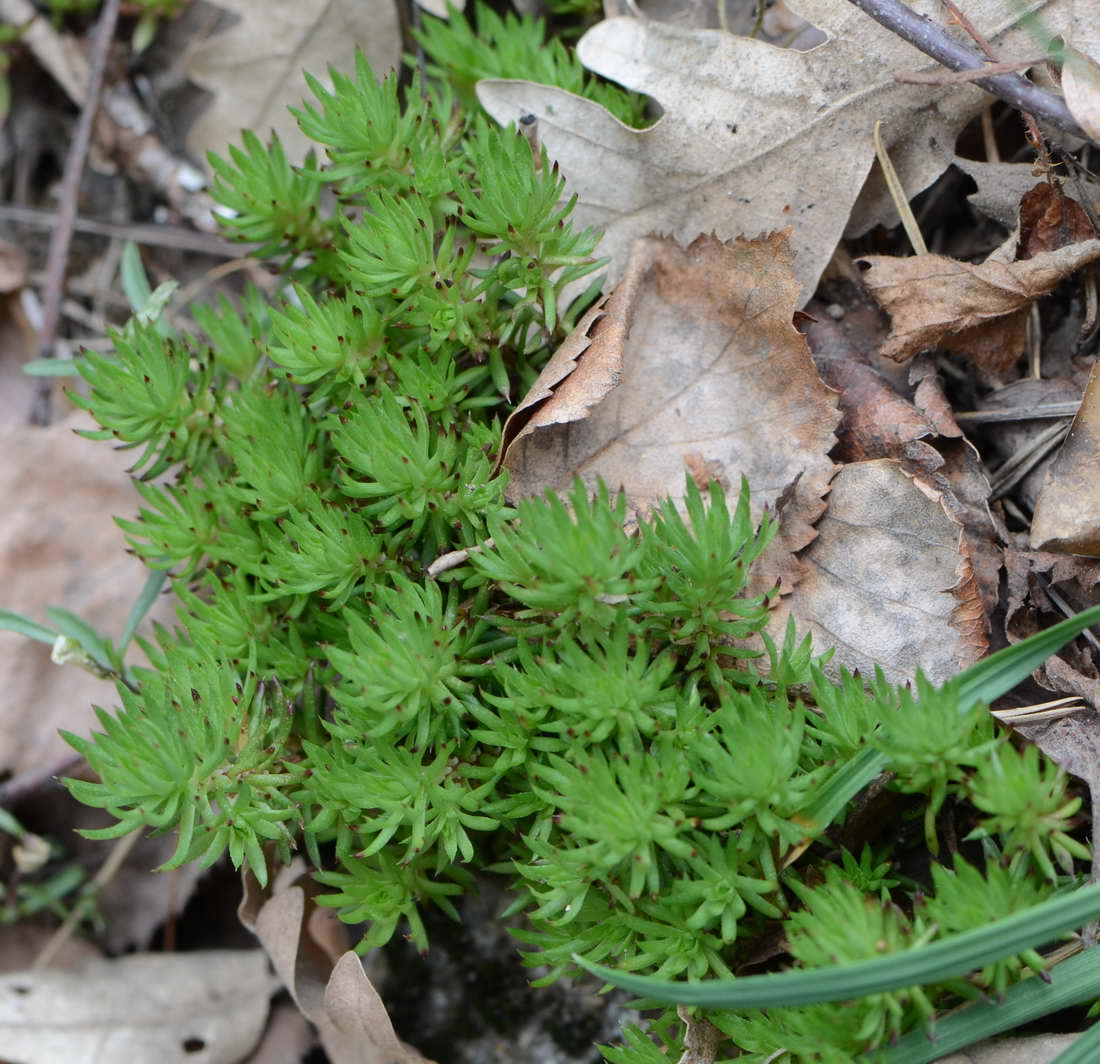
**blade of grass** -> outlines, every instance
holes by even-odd
[[[58,632],[50,629],[17,612],[5,609],[0,609],[0,629],[10,630],[32,639],[51,645],[56,641]]]
[[[958,674],[952,681],[959,684],[959,709],[964,712],[980,701],[990,703],[1024,680],[1052,654],[1084,630],[1100,622],[1100,605],[1081,612],[1016,644],[993,654]],[[815,827],[811,834],[819,833],[835,819],[852,798],[886,768],[889,760],[878,751],[865,749],[839,768],[821,789],[815,802],[802,816]]]
[[[924,1030],[914,1031],[902,1038],[886,1052],[873,1058],[884,1064],[928,1064],[975,1043],[1071,1006],[1078,1005],[1100,996],[1100,950],[1090,949],[1069,958],[1052,969],[1050,984],[1036,978],[1028,978],[1010,988],[1001,1002],[985,1001],[966,1006],[937,1022],[930,1038]],[[1100,1024],[1096,1024],[1071,1047],[1056,1058],[1055,1064],[1089,1064],[1100,1059]],[[1079,1046],[1083,1046],[1084,1055],[1073,1055]]]
[[[135,634],[138,627],[158,597],[168,577],[168,572],[163,570],[153,570],[149,575],[138,597],[131,608],[127,621],[118,645],[118,655],[124,655]]]
[[[109,648],[106,641],[94,627],[70,611],[59,607],[49,607],[46,611],[47,617],[56,627],[58,631],[78,643],[92,658],[95,662],[107,671],[113,671]]]
[[[754,1009],[841,1001],[959,977],[995,961],[1043,945],[1062,932],[1076,928],[1100,915],[1100,884],[1094,884],[977,929],[885,957],[820,969],[793,971],[729,980],[714,980],[700,983],[676,982],[614,970],[574,955],[575,962],[606,982],[650,1000],[715,1008]]]

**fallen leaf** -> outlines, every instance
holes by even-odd
[[[723,237],[763,233],[792,223],[800,306],[810,297],[842,234],[858,235],[877,223],[896,224],[897,215],[883,181],[875,178],[860,195],[874,158],[872,129],[881,119],[888,149],[906,190],[913,196],[937,178],[948,162],[938,149],[953,146],[957,132],[988,103],[976,86],[919,87],[894,82],[897,70],[939,67],[855,8],[832,0],[802,0],[789,6],[829,35],[828,42],[803,54],[713,30],[685,29],[644,19],[612,18],[595,25],[578,43],[578,54],[587,68],[624,86],[654,96],[666,112],[654,126],[640,131],[625,127],[600,106],[557,89],[520,81],[482,81],[478,98],[497,122],[508,123],[530,113],[538,117],[540,137],[567,177],[567,192],[578,195],[577,221],[606,229],[598,253],[610,256],[609,280],[622,277],[632,241],[654,231],[667,232],[685,244],[704,232]],[[1029,37],[1015,27],[1020,15],[1000,0],[971,0],[966,13],[996,46],[1010,53],[1027,48]],[[1067,17],[1062,0],[1047,0],[1029,9],[1057,33]],[[912,5],[923,14],[940,15],[933,0]]]
[[[12,973],[31,968],[36,958],[56,931],[56,924],[52,926],[32,920],[25,920],[0,927],[0,974]],[[102,957],[100,949],[87,940],[71,936],[61,946],[51,967],[55,969],[75,969]]]
[[[238,17],[235,26],[214,35],[191,53],[186,69],[189,77],[214,95],[212,103],[191,129],[187,143],[194,157],[203,158],[208,150],[224,154],[227,144],[238,142],[242,129],[249,129],[265,140],[269,131],[277,132],[289,161],[299,164],[312,143],[303,135],[288,110],[311,96],[302,73],[307,71],[322,79],[330,65],[343,73],[353,72],[355,50],[360,48],[379,78],[401,61],[401,38],[396,5],[392,0],[297,0],[293,3],[272,3],[267,0],[218,0],[218,6]]]
[[[891,317],[891,333],[883,347],[883,355],[902,362],[927,349],[942,346],[970,358],[980,369],[995,376],[1006,372],[1025,351],[1026,308],[1080,268],[1100,259],[1100,239],[1092,239],[1016,262],[1006,262],[992,256],[982,264],[972,264],[929,253],[903,258],[873,255],[858,260],[868,267],[863,279],[869,292]]]
[[[1074,0],[1065,61],[1062,71],[1061,84],[1067,107],[1082,128],[1094,140],[1100,143],[1100,53],[1100,28],[1093,0]]]
[[[939,495],[945,511],[962,526],[975,577],[987,616],[999,603],[1002,561],[1001,530],[989,507],[990,486],[977,451],[962,435],[932,360],[915,359],[909,373],[898,373],[897,364],[883,360],[878,353],[882,332],[877,311],[858,306],[836,322],[822,309],[818,320],[803,327],[825,383],[838,390],[843,419],[837,430],[838,443],[831,456],[846,463],[893,457],[911,474],[918,474]]]
[[[780,638],[791,615],[800,633],[810,633],[817,649],[838,648],[827,669],[834,671],[841,665],[870,677],[878,664],[892,683],[910,682],[918,668],[937,685],[982,657],[987,649],[984,612],[960,524],[946,512],[941,494],[905,472],[897,461],[885,459],[844,465],[831,485],[828,509],[817,525],[817,537],[799,557],[806,570],[798,585],[773,613],[768,629]]]
[[[416,0],[417,6],[432,15],[445,20],[449,17],[449,9],[453,8],[461,12],[465,10],[465,0]]]
[[[59,1061],[127,1061],[172,1064],[236,1064],[254,1047],[264,1026],[273,985],[263,951],[214,950],[169,954],[137,954],[112,960],[92,960],[77,971],[46,969],[0,975],[0,1040],[5,1058],[18,1060],[22,1064],[55,1064]]]
[[[133,513],[139,500],[125,473],[135,454],[77,437],[73,429],[92,427],[91,419],[82,414],[40,430],[21,425],[0,429],[0,446],[6,459],[0,466],[0,496],[11,501],[0,517],[0,607],[20,612],[44,623],[47,605],[68,608],[111,637],[117,637],[149,573],[139,560],[123,552],[123,538],[111,515]],[[0,631],[0,772],[50,774],[74,755],[57,733],[59,727],[86,734],[94,724],[93,703],[110,706],[117,701],[114,685],[73,666],[58,666],[50,661],[50,647],[8,631]],[[153,617],[169,622],[174,614],[167,599],[153,610]]]
[[[241,1064],[300,1064],[317,1044],[316,1035],[308,1022],[295,1005],[289,1002],[282,1002],[274,1006],[260,1042]]]
[[[757,510],[776,505],[785,490],[795,484],[773,555],[758,566],[769,587],[781,578],[788,589],[798,579],[790,555],[810,542],[834,465],[827,456],[839,418],[835,395],[820,381],[803,337],[790,325],[798,293],[785,233],[724,244],[713,237],[699,238],[687,250],[665,237],[637,241],[626,277],[606,306],[606,338],[599,321],[572,374],[551,388],[536,384],[540,405],[504,455],[513,498],[567,489],[576,474],[590,482],[600,477],[614,490],[623,489],[637,511],[646,512],[666,496],[682,497],[685,473],[705,465],[713,476],[735,489],[742,475],[748,478]]]
[[[1074,199],[1066,195],[1059,184],[1042,182],[1027,191],[1021,199],[1019,212],[1020,228],[1016,259],[1027,259],[1044,252],[1057,250],[1068,245],[1095,238],[1098,234],[1081,205]]]
[[[846,463],[889,457],[913,461],[931,469],[940,466],[942,459],[928,440],[937,434],[936,425],[910,401],[900,394],[885,373],[891,367],[882,365],[875,350],[881,342],[880,312],[866,308],[855,314],[850,312],[840,321],[833,320],[824,307],[812,303],[807,309],[817,319],[804,325],[803,329],[823,381],[838,392],[842,418],[836,431],[837,445],[831,455],[839,461]],[[853,338],[853,327],[864,332]]]
[[[1016,226],[1021,198],[1037,183],[1032,163],[993,163],[973,160],[951,154],[949,161],[970,177],[976,183],[976,191],[968,195],[968,201],[978,210],[1008,230],[1012,230]],[[1091,183],[1088,187],[1096,193],[1095,198],[1100,199],[1100,188]]]
[[[1100,363],[1095,363],[1078,411],[1059,453],[1049,468],[1037,501],[1031,528],[1031,546],[1037,550],[1100,557],[1100,368]]]
[[[249,871],[243,875],[244,896],[239,911],[241,922],[256,933],[278,975],[305,1017],[317,1027],[322,1045],[332,1064],[425,1064],[423,1056],[398,1040],[382,1002],[363,969],[360,957],[346,947],[346,934],[332,910],[318,907],[314,902],[315,888],[309,879],[302,885],[287,881],[293,877],[277,877],[272,888],[261,888]]]

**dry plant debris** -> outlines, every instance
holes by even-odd
[[[243,875],[244,896],[238,912],[242,923],[256,934],[278,975],[303,1014],[316,1027],[331,1064],[432,1064],[398,1039],[382,1002],[364,971],[359,956],[347,948],[346,930],[330,909],[318,908],[313,899],[316,892],[313,880],[297,881],[305,867],[283,869],[267,889],[261,887],[249,871]]]
[[[530,113],[538,117],[540,138],[568,177],[568,190],[579,195],[578,221],[606,228],[600,252],[611,257],[611,281],[623,276],[632,240],[654,231],[672,234],[685,245],[700,234],[753,235],[790,225],[801,304],[809,299],[842,234],[860,235],[877,223],[896,224],[897,214],[880,179],[865,184],[874,156],[870,131],[880,119],[888,151],[910,196],[930,185],[947,165],[940,152],[988,101],[974,86],[917,86],[896,84],[893,74],[920,61],[920,53],[848,5],[830,0],[801,0],[791,8],[828,34],[828,42],[803,54],[755,40],[626,17],[599,22],[579,42],[578,53],[589,70],[657,99],[666,114],[647,130],[629,130],[597,105],[558,90],[525,82],[482,82],[478,97],[497,121],[510,122]],[[1017,26],[1018,15],[998,0],[974,0],[967,12],[1006,53],[1034,51],[1034,42]],[[1060,32],[1070,14],[1065,0],[1048,0],[1032,8],[1052,33]],[[927,0],[915,8],[935,18],[937,5]]]
[[[578,48],[588,68],[658,101],[665,115],[644,131],[625,127],[594,102],[529,82],[481,82],[478,97],[498,121],[535,116],[538,139],[563,166],[582,223],[603,226],[613,288],[588,311],[508,419],[499,453],[514,497],[566,489],[575,474],[623,489],[637,512],[683,490],[684,476],[734,489],[742,475],[780,522],[780,535],[758,570],[760,591],[774,591],[771,633],[779,639],[789,617],[840,665],[904,682],[919,668],[938,683],[1003,641],[1025,638],[1057,616],[1100,601],[1100,380],[1093,346],[1067,326],[1038,340],[1029,331],[1062,283],[1098,269],[1100,188],[1092,174],[1037,182],[1032,164],[963,158],[955,138],[989,100],[972,84],[899,85],[896,72],[939,69],[840,0],[794,0],[768,17],[825,39],[805,53],[711,29],[722,18],[709,2],[609,2]],[[315,1024],[332,1064],[413,1064],[424,1059],[399,1040],[377,994],[333,918],[291,874],[265,892],[247,875],[240,919],[255,932],[301,1014],[277,1010],[267,1046],[257,1046],[272,989],[261,951],[82,959],[78,969],[3,975],[0,1046],[28,1061],[78,1058],[90,1045],[132,1059],[266,1062],[300,1056],[312,1042],[301,1016]],[[45,605],[63,605],[117,630],[141,581],[104,514],[133,509],[122,473],[61,425],[36,433],[6,425],[8,527],[2,531],[5,606],[38,616]],[[355,41],[378,72],[398,63],[402,47],[397,8],[390,2],[218,0],[236,24],[207,35],[185,65],[215,99],[190,136],[194,155],[237,141],[240,128],[277,132],[290,157],[300,158],[306,142],[285,109],[307,94],[301,70],[348,69]],[[868,272],[811,304],[797,332],[791,322],[813,293],[842,239],[897,220],[873,161],[870,131],[878,119],[907,193],[922,191],[953,164],[976,181],[972,205],[1015,234],[999,250],[966,256],[862,254]],[[45,779],[68,754],[55,729],[88,730],[91,702],[111,700],[110,687],[5,634],[0,772]],[[1095,639],[1068,647],[1033,675],[1039,687],[1080,696],[1092,713],[1020,731],[1093,789],[1100,685]],[[1030,8],[1072,47],[1061,88],[1077,123],[1100,140],[1100,41],[1093,0],[1041,0]],[[118,913],[106,946],[141,948],[191,893],[195,879],[177,881],[170,896],[130,866],[103,907]],[[144,123],[120,135],[128,96],[109,95],[98,147],[179,208],[179,177],[157,178],[154,163],[180,164]],[[1006,0],[970,0],[966,10],[1003,56],[1034,54],[1035,44]],[[78,104],[88,69],[82,55],[40,19],[26,42]],[[1052,1059],[1064,1043],[1014,1040],[947,1059],[978,1062]],[[1034,453],[1034,437],[1059,424],[1029,411],[1081,400],[1062,451]],[[1002,412],[1017,419],[986,428],[956,416],[960,393],[976,394],[975,413]],[[9,318],[28,280],[18,247],[10,255]],[[1042,347],[1044,379],[1018,379],[1028,344]],[[1065,287],[1055,296],[1074,329],[1089,313]],[[714,1059],[709,1030],[698,1026],[688,1061]],[[147,868],[167,856],[162,838],[135,852]],[[963,356],[965,368],[928,355],[930,348]],[[938,4],[922,0],[913,9],[938,19]],[[0,12],[27,11],[21,0],[2,0]],[[425,11],[446,15],[439,0],[417,0]]]
[[[976,265],[931,254],[900,258],[870,255],[863,260],[869,267],[864,281],[870,292],[891,317],[892,331],[882,350],[885,356],[901,361],[929,348],[942,347],[970,358],[980,370],[999,378],[1023,356],[1026,340],[1027,311],[1031,304],[1078,270],[1100,259],[1100,239],[1092,239],[1008,263],[995,255]]]
[[[62,1060],[156,1061],[162,1064],[236,1064],[254,1047],[263,1029],[273,986],[263,951],[215,950],[176,954],[138,954],[111,960],[93,960],[74,970],[45,969],[0,975],[0,1039],[5,1057],[32,1064],[50,1064]]]
[[[379,75],[400,63],[401,42],[396,5],[388,0],[296,0],[292,3],[273,3],[268,0],[218,0],[218,6],[237,18],[237,23],[224,32],[214,33],[190,55],[186,70],[193,80],[213,93],[215,99],[190,132],[189,147],[197,158],[203,158],[208,150],[223,153],[228,143],[237,143],[242,128],[266,137],[271,130],[277,133],[289,158],[299,163],[309,144],[287,108],[297,107],[308,94],[304,70],[321,77],[330,65],[344,72],[353,70],[355,49],[360,48]]]
[[[790,323],[799,296],[786,232],[723,243],[704,236],[685,249],[668,239],[652,238],[636,241],[625,277],[594,322],[583,322],[566,344],[566,357],[553,359],[520,409],[532,413],[502,456],[515,496],[566,489],[575,475],[623,487],[634,508],[645,513],[663,496],[682,497],[685,471],[705,482],[715,478],[736,489],[742,476],[749,477],[756,506],[783,504],[783,529],[770,554],[758,563],[758,574],[768,588],[781,581],[786,591],[798,581],[793,553],[810,542],[834,466],[828,455],[839,418],[835,395],[820,381],[804,339]]]

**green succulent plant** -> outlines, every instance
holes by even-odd
[[[561,45],[542,48],[542,24],[478,9],[478,34],[457,14],[420,32],[433,81],[400,91],[396,75],[378,81],[362,58],[354,77],[335,74],[296,115],[318,150],[299,166],[252,134],[213,165],[227,232],[279,266],[284,287],[269,301],[256,292],[195,311],[199,334],[184,340],[152,321],[115,332],[113,353],[83,355],[78,400],[100,423],[96,436],[140,449],[142,507],[119,522],[131,547],[178,592],[178,625],[147,644],[151,665],[119,677],[120,708],[102,711],[92,737],[67,736],[98,778],[67,781],[74,795],[118,818],[103,838],[139,829],[178,833],[170,866],[227,857],[266,882],[270,861],[303,851],[341,920],[365,927],[358,948],[377,948],[401,932],[427,950],[426,906],[459,917],[458,899],[482,875],[502,875],[528,919],[516,934],[548,982],[593,961],[660,977],[731,977],[763,931],[781,932],[792,964],[807,969],[898,953],[989,921],[993,908],[1027,908],[1057,874],[1076,875],[1089,853],[1074,836],[1076,801],[1039,753],[1006,743],[963,685],[896,687],[882,679],[826,672],[828,656],[790,628],[780,643],[767,635],[768,602],[749,593],[749,571],[776,531],[772,519],[753,520],[748,485],[695,484],[628,524],[629,501],[611,485],[577,480],[568,492],[510,502],[494,461],[503,417],[565,335],[565,288],[599,269],[596,232],[573,229],[561,174],[514,129],[492,129],[469,95],[476,76],[537,73],[627,109],[628,97],[587,81]],[[855,859],[827,841],[817,801],[860,758],[880,758],[935,845],[938,812],[965,803],[978,837],[997,842],[1011,860],[1015,887],[998,864],[935,869],[921,909],[889,860]],[[706,1015],[753,1060],[838,1061],[888,1042],[958,1000],[959,986],[941,982],[871,993],[852,1005],[801,1003],[770,1010],[714,1008]],[[666,1048],[635,1030],[605,1056],[621,1064],[651,1064],[679,1053],[674,1013],[653,1023]],[[981,970],[978,984],[1002,993],[1037,962],[1029,953]],[[433,577],[432,561],[454,551],[461,561]]]

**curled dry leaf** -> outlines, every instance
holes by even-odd
[[[897,84],[893,74],[904,69],[939,67],[852,6],[832,0],[791,0],[790,7],[828,34],[828,42],[803,53],[715,30],[682,28],[646,19],[619,17],[599,22],[579,41],[578,54],[586,67],[633,90],[654,95],[666,113],[650,129],[626,128],[599,105],[557,89],[520,81],[484,81],[478,86],[479,99],[493,117],[504,124],[533,113],[539,120],[540,138],[567,176],[567,192],[578,194],[577,220],[606,230],[598,253],[611,256],[610,280],[623,276],[632,241],[652,231],[668,232],[685,244],[704,232],[726,237],[759,233],[792,224],[800,304],[809,298],[845,229],[855,236],[881,221],[896,225],[897,215],[883,182],[874,179],[857,202],[875,156],[870,133],[881,119],[888,149],[906,190],[913,195],[933,182],[948,164],[944,151],[962,127],[987,104],[987,97],[974,86],[929,87]],[[1020,14],[1001,0],[970,0],[966,13],[1006,55],[1035,49],[1024,31],[1015,29]],[[1041,0],[1030,8],[1051,32],[1060,32],[1066,21],[1065,0]],[[923,14],[940,15],[935,0],[920,0],[912,5]]]
[[[995,376],[1004,373],[1024,352],[1027,307],[1079,269],[1100,259],[1100,239],[1092,239],[1016,262],[1006,262],[992,257],[977,265],[931,254],[908,257],[868,256],[859,261],[869,266],[864,278],[868,290],[891,317],[891,333],[883,348],[883,355],[903,362],[925,349],[942,346],[970,358],[980,369]]]
[[[578,357],[572,340],[566,344],[576,368],[559,382],[536,384],[532,414],[503,455],[513,497],[566,490],[576,474],[589,481],[601,478],[614,490],[622,487],[635,508],[644,513],[665,496],[682,497],[685,473],[718,479],[735,491],[742,475],[749,479],[755,506],[774,505],[790,487],[776,553],[762,561],[761,579],[793,586],[797,575],[791,553],[810,542],[834,465],[828,457],[839,417],[835,395],[820,381],[803,337],[790,325],[798,293],[785,233],[756,239],[724,243],[712,237],[699,238],[686,250],[670,239],[651,237],[636,242],[626,277],[607,303],[603,319],[584,327],[587,345]]]
[[[59,1061],[124,1061],[180,1064],[236,1064],[251,1051],[263,1030],[273,986],[263,951],[210,950],[183,953],[137,954],[111,960],[94,960],[77,970],[45,969],[0,975],[0,1045],[5,1058],[27,1064],[55,1064]]]
[[[315,905],[313,883],[288,884],[286,876],[276,877],[273,888],[262,889],[250,872],[243,873],[244,896],[238,912],[242,923],[257,935],[278,975],[303,1013],[317,1028],[322,1044],[332,1064],[427,1064],[420,1053],[398,1040],[380,997],[368,978],[358,955],[346,948],[346,931],[333,912]]]
[[[1037,550],[1100,557],[1100,370],[1100,361],[1094,366],[1080,406],[1061,450],[1049,469],[1037,502],[1031,529],[1031,546]]]
[[[1100,236],[1085,211],[1077,201],[1064,193],[1061,186],[1053,183],[1042,182],[1029,189],[1021,198],[1019,212],[1020,229],[1016,256],[1017,260],[1032,258],[1036,255]]]
[[[202,159],[208,150],[224,154],[227,144],[238,140],[242,129],[250,129],[265,139],[269,130],[277,131],[289,160],[300,163],[311,144],[287,109],[310,96],[302,71],[322,77],[330,65],[344,72],[353,71],[355,48],[361,49],[379,78],[400,62],[401,38],[396,5],[392,0],[299,0],[293,3],[273,3],[268,0],[217,0],[217,5],[238,18],[234,26],[215,34],[191,53],[187,67],[188,77],[215,95],[213,102],[189,133],[188,145],[194,157]]]
[[[817,537],[800,556],[806,570],[798,586],[773,615],[769,628],[780,638],[791,615],[799,631],[811,634],[817,649],[838,648],[828,668],[843,666],[871,675],[878,664],[891,682],[909,682],[919,667],[935,683],[943,683],[956,672],[980,659],[987,649],[984,611],[960,524],[948,514],[941,495],[890,459],[844,465],[832,482],[828,510],[817,525]]]

